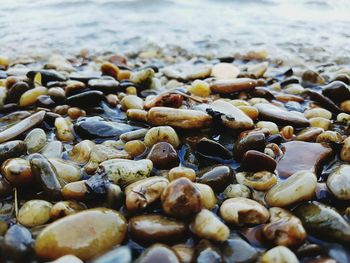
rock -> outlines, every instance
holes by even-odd
[[[141,128],[140,129],[128,132],[125,133],[120,136],[120,139],[125,142],[133,141],[134,140],[143,139],[146,135],[148,133],[149,129]]]
[[[203,238],[211,240],[218,242],[223,242],[227,240],[230,234],[230,231],[228,227],[224,224],[210,211],[206,209],[202,209],[195,217],[192,223],[190,228],[193,233],[197,236],[201,238]]]
[[[172,245],[172,250],[175,251],[175,252],[179,259],[181,263],[189,263],[194,261],[194,257],[195,251],[194,247],[192,245],[184,244],[177,244],[173,246]]]
[[[185,177],[191,181],[195,181],[196,177],[196,173],[193,169],[185,167],[179,166],[180,167],[175,167],[169,170],[168,177],[169,181],[173,181],[181,177]]]
[[[97,90],[102,92],[105,94],[116,94],[119,88],[119,82],[114,79],[104,78],[100,78],[102,79],[93,79],[89,80],[88,84],[89,88],[93,90]]]
[[[318,73],[310,69],[308,69],[304,71],[302,75],[302,81],[305,82],[315,84],[324,84],[325,81],[322,76]]]
[[[30,164],[27,160],[20,158],[11,158],[9,159],[8,159],[2,164],[1,169],[1,173],[12,185],[17,186],[22,186],[29,183],[33,182],[34,179],[32,173]]]
[[[319,134],[320,135],[324,130],[322,128],[314,127],[304,128],[301,132],[299,132],[295,138],[296,141],[300,141],[311,142],[315,141],[315,140]]]
[[[161,126],[157,127],[153,127],[145,134],[144,141],[147,146],[150,147],[159,142],[167,142],[171,144],[174,148],[178,148],[180,144],[180,140],[176,132],[172,127],[168,126]]]
[[[257,250],[250,245],[236,234],[232,234],[226,242],[221,246],[222,254],[224,258],[226,261],[225,262],[249,263],[257,262],[258,257],[258,253]]]
[[[66,255],[61,257],[56,260],[49,262],[52,263],[83,263],[83,261],[81,261],[78,257],[71,255]]]
[[[38,256],[44,259],[52,260],[68,254],[74,255],[83,260],[88,260],[109,250],[123,241],[127,230],[127,226],[124,217],[117,212],[109,209],[100,208],[83,211],[76,214],[65,217],[52,223],[43,230],[36,239],[35,246],[35,251]]]
[[[148,111],[147,116],[147,121],[152,124],[157,126],[162,125],[168,125],[176,128],[187,129],[200,129],[210,127],[212,120],[211,116],[201,111],[196,110],[182,109],[178,109],[162,107],[153,107]]]
[[[293,212],[302,222],[308,233],[324,240],[328,242],[331,240],[337,242],[349,244],[350,240],[350,224],[340,215],[336,209],[318,202],[314,201],[312,202],[304,203],[298,206]]]
[[[23,94],[30,89],[29,85],[25,82],[21,81],[18,81],[9,88],[7,94],[5,101],[7,103],[18,103],[22,94]]]
[[[346,84],[340,81],[334,81],[323,87],[322,92],[322,94],[330,99],[334,102],[336,103],[340,103],[342,102],[350,99],[350,90]]]
[[[55,119],[55,124],[54,122],[56,133],[56,135],[59,140],[65,142],[69,142],[73,141],[75,137],[72,130],[72,124],[70,120],[67,118],[59,117]]]
[[[264,120],[271,121],[279,125],[290,125],[296,128],[305,127],[309,126],[309,121],[305,118],[297,114],[280,108],[271,104],[265,103],[258,103],[253,106],[258,109],[259,113],[259,119]]]
[[[22,262],[26,261],[32,252],[32,246],[33,240],[30,231],[24,227],[18,224],[16,224],[11,226],[5,235],[2,241],[2,247],[1,252],[0,259],[6,261],[18,262]]]
[[[277,262],[290,263],[298,263],[299,261],[295,254],[290,250],[286,247],[282,246],[278,246],[271,249],[266,252],[261,256],[260,261],[262,263],[269,263],[274,262],[279,263]]]
[[[27,149],[28,153],[32,153],[40,151],[46,144],[47,140],[46,134],[44,130],[37,128],[35,129],[34,129],[30,132],[27,135],[24,140],[27,146]]]
[[[48,82],[59,81],[65,81],[66,79],[64,76],[56,71],[52,70],[32,70],[27,73],[27,77],[33,81],[35,77],[40,72],[42,85],[46,86]]]
[[[236,78],[238,79],[233,79],[227,80],[229,79],[223,80],[218,80],[211,83],[210,87],[212,92],[215,93],[223,94],[227,94],[254,89],[257,85],[257,81],[249,78]]]
[[[86,184],[86,180],[80,180],[82,181],[71,182],[73,183],[68,183],[63,186],[61,191],[63,199],[68,200],[83,200],[87,199],[90,194],[91,194]]]
[[[238,139],[234,146],[233,153],[235,159],[240,160],[241,160],[243,156],[247,151],[251,150],[255,150],[261,152],[263,152],[265,148],[266,144],[265,136],[264,133],[260,132],[258,133],[254,133],[248,134],[242,138]]]
[[[107,138],[113,138],[118,139],[120,135],[128,131],[130,131],[134,128],[132,126],[122,123],[106,121],[100,117],[85,117],[78,120],[74,125],[74,130],[80,137],[84,139]]]
[[[86,205],[85,205],[82,203],[80,203],[72,200],[70,201],[60,201],[53,205],[50,211],[50,216],[53,220],[73,214],[87,209]]]
[[[171,144],[170,144],[166,142],[160,142],[153,145],[147,157],[147,158],[151,160],[155,168],[160,169],[169,169],[178,165],[179,164],[179,160],[178,155],[176,151]]]
[[[56,199],[61,199],[61,185],[58,180],[56,171],[53,165],[49,162],[47,158],[40,154],[36,153],[29,156],[29,161],[33,175],[39,183],[42,189],[49,198]]]
[[[321,108],[313,108],[304,112],[304,116],[308,119],[314,118],[317,117],[321,117],[327,119],[331,119],[332,117],[332,113],[328,110]]]
[[[259,78],[263,77],[265,72],[267,71],[269,64],[268,62],[261,62],[263,63],[253,64],[255,65],[250,65],[247,70],[249,74],[252,74],[255,78]]]
[[[246,114],[230,103],[223,100],[217,100],[213,102],[207,107],[206,111],[211,114],[219,114],[221,119],[222,123],[229,128],[234,129],[248,129],[252,128],[254,124],[251,118],[249,118]]]
[[[342,142],[344,143],[340,153],[340,159],[343,161],[350,162],[350,137],[348,137]]]
[[[217,203],[217,199],[215,194],[212,188],[209,186],[205,184],[198,183],[194,183],[195,187],[199,190],[200,194],[201,201],[203,208],[209,209],[209,210],[213,209],[216,205]]]
[[[159,244],[155,244],[147,249],[141,255],[135,262],[138,263],[152,263],[156,262],[169,263],[180,263],[179,259],[178,258],[174,252],[169,248],[163,245]]]
[[[314,173],[304,170],[295,173],[289,177],[284,181],[280,182],[270,189],[267,193],[265,197],[266,202],[271,206],[275,206],[282,207],[297,203],[297,202],[310,200],[314,195],[317,183],[317,179]]]
[[[20,98],[19,102],[19,106],[22,107],[27,107],[33,105],[37,102],[37,98],[42,95],[46,95],[48,93],[48,89],[45,87],[39,86],[32,89],[30,89],[23,93]]]
[[[260,171],[258,172],[253,173],[241,172],[236,174],[236,179],[240,184],[245,185],[259,191],[265,191],[269,189],[274,186],[277,182],[277,176],[274,174],[268,171]]]
[[[209,96],[211,92],[210,87],[208,83],[202,80],[198,80],[198,79],[194,81],[190,87],[188,87],[188,92],[189,92],[193,95],[201,97],[207,97]]]
[[[50,220],[50,211],[52,207],[52,204],[46,201],[42,200],[31,200],[27,202],[19,209],[17,219],[19,223],[27,227],[32,227],[39,226],[44,224]]]
[[[47,142],[46,147],[45,145],[41,151],[41,154],[47,158],[60,158],[63,150],[63,146],[62,142],[58,141],[52,141],[48,143]]]
[[[88,174],[94,174],[97,169],[99,164],[105,161],[113,159],[126,159],[130,158],[129,154],[124,151],[118,150],[115,148],[111,146],[107,146],[102,144],[99,144],[94,146],[91,150],[89,158],[89,162],[84,166],[84,171]]]
[[[126,110],[131,109],[138,109],[142,110],[143,108],[143,100],[139,97],[135,95],[126,95],[121,101],[122,109]]]
[[[333,131],[324,131],[316,137],[316,142],[319,143],[335,143],[339,144],[343,142],[343,138],[341,134],[337,132]]]
[[[289,212],[281,208],[275,207],[269,208],[270,216],[270,222],[263,227],[262,232],[265,238],[273,242],[274,244],[284,246],[290,247],[294,247],[299,245],[305,241],[307,234],[300,220]]]
[[[185,219],[196,213],[200,211],[202,207],[201,200],[200,192],[194,185],[191,181],[186,178],[180,178],[171,182],[162,193],[161,198],[163,210],[168,215],[178,218],[183,218]]]
[[[145,159],[137,161],[131,160],[113,159],[102,162],[100,166],[104,169],[108,177],[113,183],[123,185],[127,185],[142,179],[144,179],[150,176],[151,171],[153,167],[152,161]]]
[[[240,197],[248,198],[251,196],[251,192],[249,188],[247,186],[240,184],[229,184],[231,185],[227,186],[223,193],[224,200],[225,199]]]
[[[134,140],[126,142],[124,146],[124,150],[132,157],[134,157],[142,155],[146,151],[147,147],[143,141],[139,140]]]
[[[223,262],[222,254],[220,250],[216,247],[209,241],[205,239],[202,239],[198,244],[196,247],[197,257],[196,262],[199,263],[204,263],[208,262],[215,263],[219,263]]]
[[[253,200],[242,197],[238,197],[236,198],[232,198],[225,200],[222,204],[220,208],[220,213],[222,218],[227,222],[234,225],[251,224],[261,224],[267,222],[269,218],[269,211],[263,206],[257,202]]]
[[[146,214],[148,215],[143,215],[132,217],[129,222],[129,229],[131,237],[143,243],[150,244],[158,242],[165,243],[171,243],[177,240],[181,239],[185,237],[187,233],[187,226],[182,222],[159,215]]]
[[[224,165],[221,165],[207,169],[197,178],[197,182],[200,183],[209,185],[214,191],[219,193],[225,190],[226,187],[234,181],[234,173],[232,169],[228,166]]]
[[[215,79],[220,80],[225,80],[236,79],[240,72],[240,71],[237,67],[230,63],[219,63],[215,65],[214,65],[212,69],[211,74]]]
[[[34,127],[40,124],[43,120],[45,115],[45,111],[40,111],[33,114],[27,118],[6,129],[0,132],[0,143],[8,141],[15,138],[20,135],[24,133]]]
[[[327,186],[330,191],[335,195],[337,199],[344,200],[350,200],[350,165],[349,165],[343,164],[345,165],[342,165],[329,175],[327,181]]]
[[[321,170],[323,164],[332,157],[333,153],[331,148],[319,143],[313,143],[294,141],[282,143],[282,150],[284,154],[280,160],[278,161],[276,170],[277,170],[279,176],[284,178],[288,177],[296,172],[303,170],[309,170],[315,174],[319,174]]]
[[[127,246],[120,246],[100,256],[96,259],[93,260],[92,263],[130,263],[132,262],[132,258],[131,249]]]
[[[8,159],[21,156],[22,155],[26,154],[27,149],[26,145],[23,141],[17,140],[13,140],[15,141],[12,141],[0,144],[0,163],[1,163]]]
[[[97,106],[99,106],[100,102],[105,99],[104,98],[103,92],[95,90],[91,90],[93,91],[87,91],[71,96],[66,99],[66,104],[72,106],[76,107],[85,108]]]
[[[245,171],[250,171],[254,172],[261,171],[269,171],[273,173],[275,171],[277,164],[275,160],[273,158],[266,154],[255,150],[250,150],[244,153],[241,163],[241,168]]]
[[[89,160],[91,151],[95,145],[95,143],[89,140],[84,140],[74,145],[72,149],[68,154],[71,159],[72,160],[80,164],[84,164],[85,163]]]
[[[80,169],[80,167],[74,163],[67,160],[63,160],[58,158],[48,158],[49,162],[53,165],[59,178],[66,183],[74,182],[77,181],[81,180],[82,176]]]
[[[200,139],[196,146],[197,151],[201,156],[206,157],[211,159],[214,158],[220,158],[225,160],[230,159],[232,158],[232,154],[225,147],[219,143],[212,140],[210,140],[206,138],[201,138],[203,139]]]
[[[147,88],[151,85],[152,81],[152,77],[153,78],[155,73],[153,69],[149,68],[136,72],[133,72],[129,80],[135,84],[142,86],[143,88]]]
[[[126,187],[125,192],[126,198],[125,202],[126,208],[130,211],[140,211],[156,201],[159,200],[162,193],[169,183],[167,179],[158,176],[154,176],[149,178],[143,179],[131,184]]]

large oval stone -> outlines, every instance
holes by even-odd
[[[280,108],[271,104],[265,103],[259,103],[254,105],[258,110],[259,112],[259,119],[264,120],[270,121],[274,122],[279,125],[291,125],[294,127],[305,127],[309,126],[309,121],[305,118],[304,117],[297,114]]]
[[[104,209],[93,209],[80,212],[63,218],[52,223],[41,232],[37,238],[35,244],[35,251],[38,256],[44,259],[53,260],[67,254],[75,255],[76,256],[83,260],[88,260],[100,254],[109,250],[114,246],[120,244],[124,239],[127,229],[127,225],[124,217],[117,212],[109,209]]]
[[[283,157],[278,161],[277,166],[277,170],[280,177],[288,177],[296,172],[303,170],[309,170],[317,175],[321,171],[322,165],[334,154],[331,148],[319,143],[312,143],[297,141],[293,141],[282,144],[282,150],[284,153]]]

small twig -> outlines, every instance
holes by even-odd
[[[15,206],[15,213],[17,219],[18,213],[18,203],[17,192],[17,188],[14,188],[14,192]]]

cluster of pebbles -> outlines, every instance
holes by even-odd
[[[310,69],[287,67],[253,59],[244,61],[229,57],[211,60],[201,58],[170,64],[158,60],[135,58],[129,60],[120,55],[90,56],[80,55],[69,60],[56,55],[45,62],[11,63],[5,58],[0,58],[0,201],[0,257],[2,262],[60,262],[127,263],[135,260],[140,263],[240,262],[282,263],[307,262],[348,262],[350,239],[350,129],[350,68],[329,64]]]

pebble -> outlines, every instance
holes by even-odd
[[[136,261],[138,263],[152,263],[156,262],[169,263],[180,263],[180,262],[177,256],[171,249],[164,245],[160,244],[155,244],[144,251],[141,255]]]
[[[206,128],[210,126],[212,122],[212,117],[204,112],[196,110],[184,109],[179,109],[163,107],[153,107],[148,111],[147,116],[147,121],[152,124],[157,126],[162,125],[168,125],[176,128],[185,129],[199,129]]]
[[[43,230],[36,239],[35,246],[35,251],[39,257],[44,259],[53,260],[68,254],[74,255],[83,260],[88,260],[109,250],[122,242],[125,236],[127,229],[126,221],[122,215],[115,211],[108,209],[101,208],[83,211],[63,218],[52,223]]]
[[[195,186],[189,179],[183,177],[173,181],[166,187],[161,196],[162,207],[164,212],[170,216],[177,218],[187,218],[190,216],[195,214],[200,211],[202,207],[201,200],[201,196],[199,190]]]
[[[177,240],[181,240],[186,236],[188,229],[185,223],[177,220],[160,215],[155,215],[149,214],[147,215],[142,215],[136,216],[131,218],[129,222],[129,231],[131,236],[137,240],[145,243],[150,244],[158,242],[165,243],[171,243]]]
[[[72,124],[69,119],[61,117],[59,117],[55,119],[55,123],[56,135],[59,140],[65,142],[69,142],[73,141],[75,137],[72,130]]]
[[[134,140],[126,142],[124,146],[124,150],[133,157],[135,157],[141,155],[146,151],[147,147],[143,141],[139,140]]]
[[[50,82],[57,81],[65,81],[66,79],[63,75],[54,70],[32,70],[27,73],[27,77],[32,80],[34,80],[34,79],[38,72],[39,74],[40,72],[42,85],[46,85],[45,86]]]
[[[304,112],[304,116],[308,119],[314,118],[316,117],[320,117],[331,120],[330,119],[332,118],[332,114],[329,110],[321,108],[313,108]]]
[[[157,127],[153,127],[146,132],[144,139],[145,144],[149,147],[151,147],[155,144],[159,142],[166,142],[170,143],[176,150],[178,148],[180,144],[180,140],[176,132],[172,127],[168,126],[161,126]]]
[[[52,204],[44,200],[31,200],[27,202],[19,209],[17,219],[19,223],[27,227],[32,227],[39,226],[44,224],[50,220],[50,213],[52,206]]]
[[[50,211],[50,217],[54,220],[73,214],[74,214],[83,210],[85,210],[88,208],[82,203],[77,202],[75,201],[72,200],[68,201],[60,201],[53,205]]]
[[[324,130],[328,130],[329,129],[331,125],[331,121],[322,117],[316,117],[309,119],[310,125],[312,127],[316,127],[320,128]]]
[[[212,92],[214,93],[225,94],[229,94],[237,92],[245,91],[253,89],[257,86],[257,81],[249,78],[238,78],[234,79],[217,80],[211,83],[210,87]]]
[[[80,167],[74,163],[67,160],[63,160],[58,158],[48,158],[49,162],[53,165],[57,173],[57,175],[60,179],[66,183],[74,182],[77,181],[81,180],[82,176],[80,169]]]
[[[273,122],[279,125],[290,125],[297,128],[310,126],[309,125],[309,121],[305,118],[297,114],[280,108],[271,104],[263,103],[258,103],[253,106],[258,109],[259,113],[259,119]]]
[[[142,110],[143,108],[143,100],[140,98],[134,95],[126,95],[121,101],[121,103],[122,109],[126,110],[131,109],[138,109]]]
[[[89,107],[99,106],[100,102],[104,100],[104,97],[103,92],[96,90],[92,90],[90,91],[86,91],[75,95],[69,96],[66,100],[66,104],[70,106],[76,107],[83,108],[83,109]]]
[[[130,248],[126,246],[120,246],[100,256],[92,261],[92,263],[131,263],[132,261],[132,254]]]
[[[166,142],[160,142],[153,145],[147,157],[147,158],[151,160],[155,168],[160,169],[169,169],[178,165],[179,164],[179,160],[178,155],[176,151],[172,145]]]
[[[42,95],[46,95],[48,93],[48,89],[45,87],[39,86],[28,90],[22,94],[19,100],[19,106],[22,107],[27,107],[35,104],[37,100],[38,97]]]
[[[198,176],[197,181],[199,183],[206,184],[210,186],[214,191],[219,193],[225,190],[226,187],[234,181],[234,173],[232,169],[228,166],[224,165],[219,165],[219,166],[208,168]]]
[[[230,103],[223,100],[217,100],[213,102],[212,102],[207,109],[207,112],[209,108],[213,112],[221,114],[221,120],[223,124],[229,128],[234,129],[248,129],[252,128],[254,124],[251,118],[246,115],[246,114]]]
[[[304,170],[309,170],[315,174],[319,174],[321,170],[323,164],[332,157],[333,153],[332,149],[329,147],[319,143],[314,143],[295,141],[290,141],[282,144],[282,150],[284,154],[281,159],[277,163],[277,167],[276,169],[280,177],[286,178],[299,171]]]
[[[19,81],[15,83],[8,89],[7,94],[5,101],[7,103],[18,103],[22,94],[23,94],[30,89],[29,85],[25,82],[23,81]]]
[[[306,128],[299,132],[295,138],[296,141],[300,141],[311,142],[315,141],[318,136],[324,131],[322,128],[314,127],[308,127],[310,128]]]
[[[343,142],[343,146],[340,153],[340,159],[343,161],[350,162],[350,137],[347,137]]]
[[[268,130],[269,130],[270,134],[279,134],[279,129],[277,125],[273,122],[267,121],[260,121],[256,123],[256,127],[259,128],[264,129],[264,128]]]
[[[180,167],[175,167],[169,170],[168,177],[169,181],[173,181],[181,177],[185,177],[191,181],[193,181],[194,182],[196,178],[196,172],[191,168],[190,168],[179,166]]]
[[[266,252],[261,256],[260,261],[262,263],[299,263],[299,261],[295,254],[289,249],[287,247],[283,246],[278,246],[271,249]]]
[[[193,95],[201,97],[208,97],[210,94],[211,93],[210,86],[208,83],[202,80],[195,80],[189,88],[188,86],[188,91]]]
[[[334,102],[336,103],[340,103],[342,102],[350,99],[350,91],[346,84],[341,81],[334,81],[330,83],[322,88],[322,94],[330,99]]]
[[[241,164],[241,168],[245,171],[249,171],[253,172],[264,171],[264,170],[269,171],[273,173],[275,171],[277,164],[275,160],[273,158],[266,154],[255,150],[248,150],[250,151],[246,151],[242,158]]]
[[[339,144],[343,142],[343,138],[341,134],[335,131],[325,131],[316,137],[316,142],[319,143],[337,143]]]
[[[267,171],[260,171],[258,172],[253,173],[241,172],[236,174],[236,179],[239,183],[252,188],[259,191],[265,191],[269,189],[274,186],[277,182],[277,177],[274,173]]]
[[[251,195],[251,191],[247,186],[240,184],[229,184],[231,185],[227,186],[223,193],[223,197],[226,199],[240,197],[249,198]]]
[[[89,140],[84,140],[74,145],[72,149],[68,154],[71,160],[80,164],[84,164],[85,163],[89,160],[91,151],[95,145],[95,143]]]
[[[32,173],[30,164],[27,160],[20,158],[11,158],[9,159],[8,159],[2,164],[1,169],[1,174],[12,184],[16,186],[22,186],[29,183],[33,182],[34,178]]]
[[[61,141],[50,141],[52,142],[48,142],[43,148],[42,147],[41,154],[47,158],[60,158],[63,150],[63,145]]]
[[[257,262],[258,258],[258,254],[257,250],[244,240],[236,234],[231,234],[229,238],[225,243],[221,245],[222,254],[224,258],[226,261],[224,262],[237,262],[244,263]]]
[[[125,195],[126,197],[125,202],[126,208],[130,211],[140,211],[156,201],[160,199],[162,193],[169,183],[169,182],[165,177],[154,176],[149,178],[143,179],[133,183],[127,186],[125,190]]]
[[[63,256],[55,260],[50,262],[51,263],[83,263],[83,261],[81,261],[78,257],[71,255],[67,255]]]
[[[131,160],[115,159],[111,159],[113,160],[108,160],[101,163],[100,165],[106,173],[108,177],[113,183],[123,185],[127,185],[142,179],[149,177],[152,169],[153,165],[152,161],[145,159],[137,161]]]
[[[336,242],[345,243],[349,244],[350,240],[350,225],[348,221],[342,217],[342,215],[334,208],[315,201],[312,202],[304,203],[298,206],[293,212],[302,222],[308,233],[325,240],[328,242],[332,240]]]
[[[223,223],[210,211],[206,209],[202,209],[195,217],[190,227],[191,231],[196,235],[201,238],[212,240],[218,242],[223,242],[227,240],[230,234],[230,229]]]
[[[240,71],[237,67],[232,64],[228,63],[218,63],[212,67],[211,74],[215,79],[220,80],[225,80],[236,79],[240,72]]]
[[[34,127],[40,124],[43,120],[45,116],[45,111],[39,111],[24,119],[12,126],[0,132],[0,143],[8,141],[15,138],[20,135],[24,133]]]
[[[255,150],[261,152],[265,151],[264,150],[266,145],[266,141],[265,136],[263,132],[257,132],[259,133],[254,133],[248,134],[245,136],[237,140],[234,146],[233,150],[233,154],[236,160],[241,160],[243,156],[247,151],[251,150]]]
[[[295,247],[301,244],[306,240],[307,234],[303,226],[301,221],[295,216],[288,211],[282,208],[277,207],[273,207],[269,209],[270,215],[270,222],[263,227],[262,232],[265,238],[271,241],[277,245],[289,247]]]
[[[220,158],[226,160],[231,159],[232,155],[230,151],[225,148],[224,146],[217,142],[206,138],[201,138],[203,139],[200,139],[196,146],[197,151],[202,157],[206,157],[210,159]]]
[[[270,189],[267,193],[265,197],[266,202],[271,206],[284,207],[302,201],[308,201],[314,196],[317,183],[317,179],[315,174],[309,171],[305,170],[294,173],[284,181],[280,182]]]
[[[310,69],[306,69],[302,74],[302,79],[304,82],[308,82],[314,84],[324,84],[325,81],[322,76],[318,73]]]
[[[195,187],[199,190],[200,194],[201,201],[203,208],[209,209],[209,210],[213,209],[216,205],[217,203],[217,199],[215,194],[212,188],[208,185],[199,183],[194,183]]]
[[[334,194],[337,199],[342,200],[350,200],[350,165],[344,164],[343,164],[328,176],[327,182],[327,186],[330,191]]]
[[[119,82],[118,82],[114,79],[104,78],[100,78],[102,79],[93,79],[89,80],[88,84],[89,88],[93,90],[97,90],[102,92],[105,94],[117,93],[119,86]]]
[[[268,210],[263,206],[257,202],[253,200],[247,198],[241,197],[235,197],[237,198],[232,198],[225,200],[222,204],[220,208],[220,212],[221,216],[227,223],[235,225],[250,224],[262,224],[268,221],[270,215]]]

